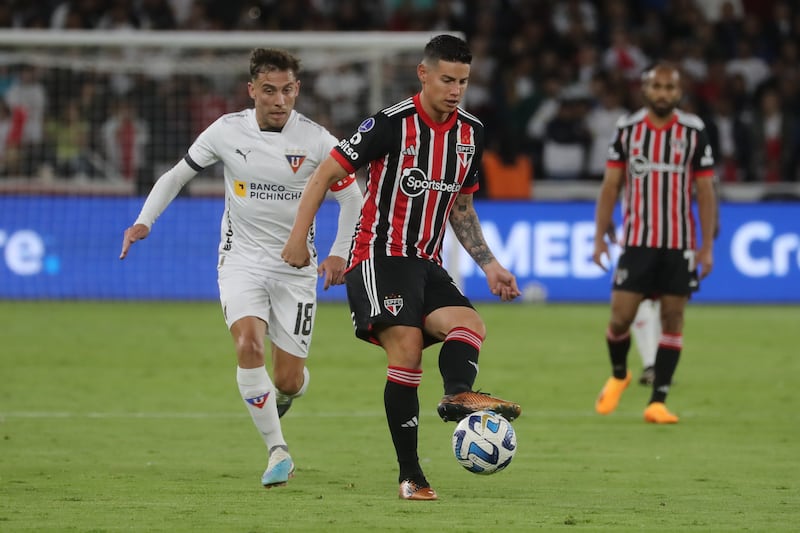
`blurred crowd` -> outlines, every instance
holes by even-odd
[[[502,175],[506,186],[485,188],[490,195],[501,197],[526,196],[531,180],[601,180],[608,144],[618,117],[642,106],[639,83],[641,71],[657,60],[671,60],[683,66],[684,108],[704,119],[718,160],[721,181],[773,183],[800,181],[800,3],[787,0],[300,0],[6,0],[0,4],[0,28],[127,30],[264,31],[461,31],[467,38],[475,55],[465,107],[485,122],[489,147],[485,175]],[[163,153],[169,145],[185,150],[197,132],[220,113],[249,106],[246,98],[228,98],[211,89],[202,77],[190,80],[188,101],[178,87],[188,80],[128,79],[123,87],[112,87],[114,79],[69,79],[76,87],[67,102],[58,90],[64,80],[42,75],[34,68],[1,65],[0,74],[0,166],[4,175],[41,173],[34,162],[50,161],[48,170],[59,176],[103,176],[112,173],[148,185],[161,162],[172,162],[183,153]],[[313,119],[332,122],[333,133],[346,134],[367,111],[355,106],[367,83],[357,71],[320,73],[311,97],[331,104],[331,116]],[[111,98],[121,92],[137,98]]]

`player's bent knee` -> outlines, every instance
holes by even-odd
[[[487,333],[486,326],[481,318],[478,313],[473,311],[472,313],[466,315],[461,323],[456,327],[463,327],[468,329],[479,335],[483,339],[485,338]]]
[[[307,380],[306,378],[307,372],[297,374],[293,373],[291,374],[275,375],[275,387],[284,395],[295,397],[301,395],[307,387]]]
[[[487,332],[486,327],[481,317],[474,309],[467,307],[449,307],[438,309],[427,318],[425,325],[427,332],[437,338],[443,339],[452,331],[456,328],[466,328],[478,335],[483,339],[486,337]]]

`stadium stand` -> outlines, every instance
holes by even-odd
[[[704,118],[718,159],[718,171],[726,199],[800,198],[800,6],[787,0],[525,0],[341,0],[311,0],[288,2],[265,0],[40,0],[12,0],[0,3],[0,34],[17,35],[22,31],[85,32],[125,35],[159,32],[252,32],[252,46],[259,45],[259,37],[277,32],[419,32],[456,31],[465,34],[476,53],[466,107],[485,121],[488,135],[514,139],[518,151],[532,161],[536,196],[593,196],[599,176],[592,147],[603,143],[614,127],[607,114],[640,107],[638,73],[657,58],[680,62],[685,72],[685,108]],[[87,69],[88,56],[70,56],[67,49],[47,58],[40,55],[42,48],[12,46],[0,38],[0,184],[42,181],[81,184],[133,183],[127,193],[143,193],[166,163],[175,161],[209,117],[248,106],[246,96],[230,90],[215,72],[189,67],[176,72],[103,70],[100,62]],[[365,62],[317,62],[299,49],[311,69],[304,89],[315,95],[306,111],[340,135],[348,131],[378,103],[367,96],[372,79]],[[579,167],[570,169],[568,182],[552,179],[544,155],[559,150],[552,133],[563,127],[564,106],[580,106],[579,134],[570,135],[571,153],[584,154]],[[413,89],[415,81],[392,77],[392,71],[408,71],[403,63],[416,57],[396,56],[385,70],[384,104]],[[125,63],[125,49],[118,49],[118,62]]]

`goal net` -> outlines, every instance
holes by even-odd
[[[0,177],[5,190],[45,183],[48,190],[82,191],[86,188],[123,194],[144,193],[163,170],[180,159],[197,134],[221,114],[253,106],[246,89],[250,50],[255,47],[278,47],[288,49],[301,58],[301,93],[296,109],[329,128],[336,137],[347,136],[364,117],[418,90],[414,67],[432,34],[421,32],[386,33],[374,32],[132,32],[1,30],[0,39],[0,133]],[[203,193],[204,179],[196,179],[189,185]]]

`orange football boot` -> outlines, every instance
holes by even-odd
[[[631,381],[632,377],[630,370],[628,370],[625,379],[618,379],[612,376],[608,378],[595,403],[595,409],[597,413],[604,415],[610,414],[616,409],[622,394]]]
[[[678,422],[679,418],[668,410],[664,403],[660,402],[651,402],[644,412],[644,420],[649,423],[662,424],[673,424]]]

